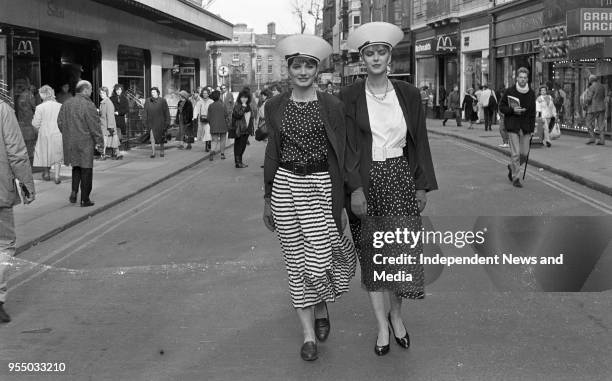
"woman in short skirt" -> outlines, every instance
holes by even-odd
[[[379,270],[390,274],[403,273],[412,275],[412,281],[379,282],[374,279],[374,261],[360,249],[362,218],[367,216],[402,217],[407,221],[406,228],[415,231],[421,230],[420,213],[426,205],[426,192],[437,188],[425,124],[425,115],[421,105],[419,90],[406,82],[389,80],[387,76],[387,68],[391,58],[391,48],[403,39],[403,32],[395,25],[383,22],[373,22],[362,25],[351,34],[348,41],[351,48],[358,50],[367,69],[367,79],[344,89],[341,96],[346,108],[348,144],[348,153],[346,163],[348,190],[351,195],[351,231],[359,252],[363,286],[369,293],[378,325],[378,335],[374,350],[377,355],[385,355],[389,350],[390,335],[394,334],[396,343],[407,349],[410,343],[408,334],[402,320],[401,311],[403,298],[420,299],[424,297],[424,274],[422,265],[385,265]],[[422,246],[418,244],[410,254],[417,255],[422,252]],[[385,300],[388,296],[390,308],[386,311]]]
[[[354,275],[356,264],[355,250],[349,239],[343,235],[342,213],[344,200],[344,157],[346,141],[346,132],[343,106],[339,99],[329,94],[317,92],[313,84],[317,76],[319,61],[331,53],[331,47],[322,38],[311,35],[296,35],[287,37],[280,42],[277,48],[288,61],[288,72],[293,84],[292,91],[281,94],[266,101],[265,114],[269,134],[264,165],[265,193],[264,223],[271,231],[276,230],[281,246],[287,270],[291,298],[302,326],[304,342],[301,348],[301,357],[308,362],[318,357],[317,341],[325,341],[330,331],[330,321],[326,302],[333,302],[343,293],[349,291],[349,282]]]

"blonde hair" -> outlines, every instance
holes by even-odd
[[[99,90],[105,93],[108,98],[109,94],[109,90],[108,87],[104,86],[102,88],[101,86]]]
[[[41,98],[44,101],[52,99],[55,99],[55,93],[53,89],[53,88],[48,85],[43,85],[38,91]]]

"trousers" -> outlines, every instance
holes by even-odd
[[[8,273],[11,260],[15,253],[16,245],[16,237],[14,223],[14,216],[12,208],[0,207],[0,302],[5,302],[6,297],[8,290],[7,284],[8,282]]]
[[[90,194],[92,189],[93,173],[93,168],[83,168],[78,166],[72,168],[72,192],[76,194],[79,190],[79,186],[81,190],[81,201],[89,201]]]

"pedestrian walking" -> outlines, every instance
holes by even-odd
[[[484,113],[483,106],[481,101],[481,97],[483,88],[483,86],[479,84],[478,89],[475,90],[474,95],[476,97],[477,101],[476,105],[477,107],[477,122],[475,123],[479,124],[484,122]]]
[[[462,113],[460,101],[459,87],[456,85],[454,85],[453,90],[449,94],[447,98],[447,109],[452,112],[456,120],[456,123],[458,127],[462,126]],[[444,127],[449,118],[445,118],[442,123]]]
[[[29,157],[33,160],[34,153],[34,149],[37,139],[36,131],[32,125],[32,121],[35,110],[38,103],[36,96],[36,87],[32,85],[27,85],[19,95],[16,104],[16,112],[21,130],[28,152]]]
[[[599,130],[600,138],[596,144],[601,145],[605,145],[605,132],[606,128],[605,119],[605,105],[604,101],[605,95],[605,89],[596,75],[589,75],[589,81],[590,85],[587,89],[585,99],[585,103],[587,107],[586,113],[586,122],[589,135],[589,139],[586,144],[592,144],[596,142],[595,125],[596,123]]]
[[[25,143],[14,110],[0,98],[0,323],[7,323],[12,320],[4,308],[8,291],[8,273],[11,260],[15,253],[16,245],[16,237],[14,220],[13,207],[21,202],[18,192],[21,192],[25,203],[29,203],[35,200],[35,190],[30,163]],[[20,189],[16,188],[15,178],[20,182]]]
[[[161,98],[159,89],[156,87],[152,87],[150,91],[150,97],[146,99],[143,110],[142,117],[142,122],[145,128],[149,133],[152,152],[150,157],[155,159],[155,145],[160,144],[160,157],[164,157],[164,145],[166,141],[166,132],[170,126],[170,113],[168,104],[165,98]]]
[[[317,92],[314,83],[317,77],[320,62],[331,54],[332,47],[321,38],[313,35],[292,35],[281,40],[276,48],[287,61],[292,90],[271,98],[265,104],[265,116],[269,133],[264,166],[265,195],[264,222],[268,229],[277,232],[287,269],[291,299],[301,324],[304,338],[300,353],[303,360],[310,361],[317,359],[318,353],[317,341],[322,342],[328,338],[331,327],[327,303],[336,301],[339,296],[349,290],[349,283],[355,272],[356,260],[353,244],[343,233],[342,213],[344,202],[344,156],[346,148],[346,131],[343,105],[337,97],[323,92]]]
[[[419,103],[420,98],[419,90],[406,82],[387,79],[386,69],[391,59],[391,48],[402,40],[404,35],[401,29],[393,24],[382,22],[370,22],[362,25],[350,34],[347,43],[350,48],[358,50],[367,70],[367,79],[344,89],[341,96],[346,108],[347,134],[349,139],[346,161],[347,194],[350,194],[350,227],[360,260],[363,287],[368,291],[378,327],[378,333],[373,352],[380,356],[387,354],[390,349],[390,332],[400,347],[408,348],[410,344],[409,335],[402,319],[402,302],[404,298],[419,299],[424,298],[424,269],[422,264],[394,266],[392,271],[405,271],[413,276],[412,281],[402,281],[390,282],[383,286],[373,281],[373,259],[365,256],[360,246],[361,238],[361,218],[368,216],[420,216],[427,202],[426,192],[438,189],[427,136],[425,111]],[[421,231],[420,221],[417,217],[409,230]],[[385,311],[385,301],[388,297],[390,309]],[[417,244],[416,251],[422,253],[422,246]]]
[[[220,98],[221,94],[218,90],[212,92],[210,97],[212,101],[208,108],[208,120],[212,141],[209,159],[211,161],[213,160],[216,153],[219,153],[221,159],[225,159],[224,151],[225,151],[227,132],[228,131],[225,116],[225,107]]]
[[[234,99],[232,93],[228,89],[226,85],[221,85],[220,89],[221,93],[221,100],[224,105],[226,118],[226,122],[228,130],[228,133],[231,129],[232,125],[232,115],[234,108],[234,103],[235,105]],[[228,137],[233,138],[233,135]]]
[[[115,124],[117,133],[120,143],[123,137],[126,141],[129,140],[129,136],[127,136],[127,130],[126,117],[129,113],[129,102],[123,91],[123,86],[120,84],[115,84],[113,88],[112,94],[110,98],[112,102],[115,109]]]
[[[243,155],[245,151],[249,135],[252,135],[254,131],[255,114],[257,113],[257,109],[252,109],[250,104],[251,102],[251,93],[246,89],[239,92],[232,116],[233,119],[231,133],[234,140],[234,146],[235,168],[244,168],[249,166],[243,162]]]
[[[92,93],[92,86],[90,82],[82,80],[77,83],[75,97],[68,99],[62,106],[58,115],[58,126],[62,134],[64,155],[64,164],[72,166],[72,189],[69,199],[70,203],[76,203],[79,186],[81,190],[81,207],[88,207],[94,205],[89,196],[92,190],[94,149],[104,147],[104,140],[100,125],[100,118],[93,102],[90,97]]]
[[[61,88],[59,93],[58,93],[56,97],[56,101],[61,104],[62,104],[68,99],[73,97],[73,95],[70,91],[70,84],[68,83],[64,83]]]
[[[194,139],[193,107],[191,102],[189,92],[182,90],[178,92],[182,99],[178,103],[175,123],[179,126],[179,130],[177,138],[180,142],[179,149],[184,149],[191,150]],[[187,143],[186,147],[183,143]]]
[[[544,142],[547,147],[551,147],[550,132],[549,128],[552,119],[556,118],[557,114],[556,108],[553,102],[553,98],[547,94],[548,90],[546,86],[540,86],[539,95],[536,100],[536,114],[539,119],[540,117],[544,124],[543,130],[544,132]]]
[[[501,111],[499,107],[498,106],[497,110],[499,121],[499,129],[500,135],[502,139],[502,143],[497,146],[504,148],[508,148],[509,146],[509,141],[507,132],[505,128],[505,117],[503,113]],[[506,90],[505,87],[500,87],[496,98],[501,100]]]
[[[208,89],[202,88],[198,101],[195,106],[194,111],[194,118],[198,126],[197,136],[197,140],[204,142],[205,146],[205,152],[209,152],[211,149],[211,144],[212,138],[210,130],[210,126],[208,118],[208,111],[209,107],[214,101],[210,99]]]
[[[511,155],[510,162],[507,166],[508,170],[508,179],[512,182],[513,186],[520,188],[522,185],[519,179],[521,165],[527,161],[530,144],[530,139],[535,127],[536,109],[536,99],[534,91],[530,89],[528,82],[529,70],[521,66],[517,71],[516,76],[517,80],[515,85],[507,89],[500,102],[500,109],[505,117],[505,126],[509,139]]]
[[[495,93],[492,89],[490,89],[486,83],[482,87],[482,91],[480,97],[480,102],[482,106],[483,110],[484,119],[485,131],[492,131],[492,126],[496,109],[497,109],[498,103]]]
[[[110,157],[116,160],[121,158],[117,153],[119,145],[119,138],[117,132],[114,104],[108,95],[108,88],[103,86],[99,90],[101,101],[99,109],[100,117],[100,123],[104,140],[104,145],[101,157],[101,160],[105,160],[107,156],[107,151],[110,151]]]
[[[62,105],[55,100],[54,89],[47,85],[43,85],[38,91],[43,102],[36,107],[32,122],[33,127],[37,130],[38,136],[35,148],[33,165],[36,167],[43,167],[43,172],[42,177],[46,182],[51,180],[50,171],[53,170],[55,184],[61,184],[60,171],[63,160],[63,150],[62,135],[58,127],[58,115]]]
[[[478,117],[477,113],[478,111],[478,107],[477,105],[478,101],[474,93],[474,88],[468,88],[463,100],[462,105],[462,109],[464,110],[466,119],[469,123],[468,129],[473,129],[473,124],[477,121]]]

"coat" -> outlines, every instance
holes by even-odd
[[[534,91],[530,89],[526,94],[520,93],[515,86],[511,86],[506,91],[500,101],[499,108],[501,112],[505,115],[504,123],[507,132],[518,133],[521,129],[525,135],[533,132],[535,128],[536,108],[536,99]],[[508,96],[512,96],[518,98],[522,107],[526,108],[526,111],[520,115],[514,113],[514,109],[508,105]]]
[[[231,126],[232,120],[232,115],[234,107],[235,102],[233,96],[233,95],[228,89],[225,94],[220,94],[220,98],[224,106],[225,112],[226,123],[228,128]]]
[[[225,134],[228,130],[225,117],[225,107],[220,100],[211,104],[208,109],[208,117],[210,128],[211,134]]]
[[[447,99],[447,107],[452,110],[461,108],[460,101],[460,96],[458,91],[453,90],[448,96]]]
[[[344,194],[345,178],[344,173],[347,136],[344,107],[341,101],[336,97],[327,93],[317,92],[321,118],[324,124],[327,137],[327,146],[329,166],[329,172],[332,184],[332,214],[339,232],[341,232],[341,216],[344,205]],[[286,92],[272,98],[265,103],[265,118],[269,133],[264,162],[264,174],[265,192],[264,197],[269,198],[271,197],[274,178],[280,162],[281,143],[280,134],[283,115],[290,99],[290,93]]]
[[[100,119],[93,101],[88,97],[79,93],[74,97],[67,100],[61,107],[58,117],[58,127],[62,133],[64,154],[64,163],[74,167],[89,168],[93,168],[94,149],[95,145],[103,146],[103,137],[100,125]]]
[[[170,111],[166,99],[159,97],[157,98],[147,98],[144,105],[142,116],[142,122],[146,129],[150,130],[154,137],[156,143],[163,143],[165,140],[165,134],[170,125]]]
[[[6,103],[0,100],[0,208],[11,208],[21,202],[13,179],[17,179],[24,184],[30,193],[35,193],[33,177],[27,150],[14,110]]]
[[[367,199],[372,159],[372,133],[370,125],[365,89],[365,81],[361,81],[342,90],[340,97],[345,105],[348,142],[346,161],[347,190],[349,194],[357,189],[362,187]],[[406,135],[406,144],[403,150],[404,155],[407,159],[415,184],[416,190],[432,191],[438,189],[431,155],[426,127],[425,112],[420,101],[421,97],[418,88],[403,81],[391,80],[405,119],[407,128]]]
[[[240,104],[236,104],[233,111],[232,118],[232,127],[229,131],[234,135],[230,137],[237,138],[246,135],[252,135],[254,132],[254,123],[256,119],[257,109],[251,109],[249,105],[245,107]],[[247,125],[245,118],[245,114],[250,111],[250,117]]]
[[[605,106],[604,102],[605,94],[605,89],[603,85],[597,81],[594,81],[587,89],[585,102],[587,106],[587,113],[592,113],[601,112],[605,111]]]
[[[38,136],[35,148],[33,165],[40,167],[48,167],[63,161],[63,148],[62,135],[58,126],[58,116],[62,105],[54,100],[50,100],[42,103],[36,107],[35,113],[32,122],[33,127],[38,130]]]
[[[116,125],[115,112],[114,104],[110,98],[106,98],[101,101],[99,112],[100,110],[101,129],[104,137],[105,143],[106,148],[118,148],[120,143]]]
[[[124,95],[118,96],[116,94],[110,97],[110,98],[113,103],[115,110],[117,113],[115,116],[115,124],[118,129],[121,130],[122,134],[125,134],[127,126],[125,116],[129,114],[129,101]]]

